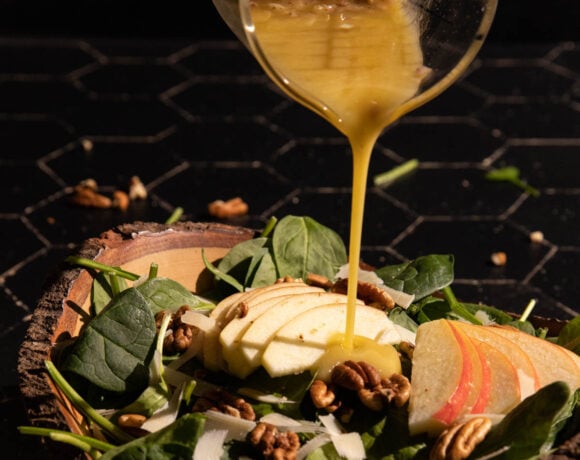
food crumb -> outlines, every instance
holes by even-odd
[[[529,237],[531,242],[534,243],[540,243],[544,240],[544,236],[543,232],[539,231],[534,231],[530,233]]]
[[[87,153],[92,151],[94,147],[94,145],[92,141],[89,139],[85,138],[81,140],[81,145],[84,151],[87,152]]]
[[[220,200],[216,200],[212,202],[208,205],[208,211],[211,216],[222,219],[226,218],[235,217],[247,214],[249,209],[248,204],[243,201],[240,197],[236,197],[226,201]]]
[[[495,252],[491,255],[490,259],[492,263],[496,266],[502,266],[506,265],[507,261],[507,254],[502,251],[498,251],[500,252]]]
[[[121,190],[115,190],[113,193],[113,197],[112,206],[117,208],[121,210],[122,211],[126,211],[128,208],[130,203],[130,199],[128,194]]]
[[[138,176],[132,176],[129,182],[129,197],[131,200],[146,199],[148,194],[145,186],[141,180]]]

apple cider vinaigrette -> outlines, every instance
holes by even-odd
[[[347,359],[377,361],[370,356],[382,351],[373,349],[374,342],[355,336],[356,296],[362,234],[365,195],[370,157],[377,139],[385,127],[401,116],[400,107],[417,95],[425,71],[419,39],[419,24],[407,9],[407,0],[283,0],[275,2],[268,0],[252,0],[245,14],[251,14],[249,32],[254,53],[272,79],[290,96],[326,119],[347,137],[351,146],[353,159],[352,195],[349,249],[348,305],[344,331],[339,340],[333,340],[321,365],[325,367]]]

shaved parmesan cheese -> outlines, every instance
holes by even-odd
[[[199,438],[193,454],[193,460],[220,460],[224,451],[223,446],[228,433],[228,430],[206,430]]]
[[[303,460],[309,456],[313,452],[319,448],[332,441],[328,434],[322,434],[313,438],[303,445],[300,448],[297,452],[296,460]]]
[[[215,320],[197,311],[192,310],[188,310],[182,315],[181,320],[184,323],[198,328],[202,331],[207,331],[215,327]]]
[[[330,414],[326,415],[322,415],[318,417],[322,423],[328,430],[331,435],[336,435],[344,433],[344,429],[334,415]]]
[[[268,413],[260,419],[261,422],[268,423],[275,426],[282,431],[292,431],[296,433],[302,433],[325,432],[328,430],[323,426],[314,422],[303,420],[296,420],[287,416],[277,413]]]
[[[205,429],[210,430],[215,430],[217,431],[224,430],[228,433],[225,438],[225,442],[232,440],[237,440],[242,441],[246,439],[247,434],[255,428],[256,424],[255,422],[226,414],[216,411],[207,411],[203,414],[207,417]]]
[[[385,285],[381,284],[382,285],[378,285],[391,296],[394,302],[402,308],[406,309],[412,304],[415,299],[415,294],[408,294],[402,291],[396,290]]]
[[[148,419],[144,422],[141,428],[152,433],[160,430],[172,424],[177,418],[183,393],[183,386],[174,392],[170,400],[157,411]]]
[[[302,425],[298,421],[292,418],[279,413],[272,412],[263,416],[260,420],[261,422],[268,423],[278,426],[291,426],[293,427]]]
[[[238,389],[238,394],[249,397],[257,401],[268,403],[277,404],[295,404],[295,401],[288,400],[288,398],[284,396],[280,396],[273,394],[264,393],[258,390],[250,388],[243,387]]]
[[[367,457],[360,433],[354,432],[350,432],[337,435],[331,435],[331,439],[338,454],[342,457],[351,460],[362,460]]]
[[[385,285],[384,281],[373,271],[363,270],[359,268],[358,273],[358,281],[361,282],[371,283],[379,287],[388,293],[396,304],[405,309],[409,307],[415,298],[415,295],[409,294],[402,291],[396,290]],[[349,265],[345,263],[339,270],[335,276],[335,279],[347,279],[349,274]]]
[[[164,379],[166,383],[172,386],[177,387],[185,383],[185,382],[193,380],[192,376],[183,372],[174,369],[170,367],[166,366],[164,369]]]

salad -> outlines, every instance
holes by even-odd
[[[454,257],[439,253],[380,268],[361,267],[358,293],[356,343],[373,343],[381,352],[348,355],[346,359],[328,358],[329,346],[344,329],[346,249],[337,233],[308,217],[289,216],[270,222],[260,236],[236,245],[215,266],[204,257],[206,268],[216,277],[212,291],[194,294],[174,280],[158,276],[158,267],[153,263],[148,274],[132,273],[73,256],[67,262],[85,267],[94,274],[89,317],[77,337],[59,350],[45,366],[55,385],[88,422],[86,435],[36,427],[19,427],[22,433],[43,436],[74,446],[91,458],[204,459],[389,459],[538,458],[549,454],[580,431],[580,317],[568,322],[556,338],[528,322],[529,309],[519,319],[490,306],[460,302],[452,292]],[[517,367],[515,372],[502,357],[506,353]]]

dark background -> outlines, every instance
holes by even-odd
[[[144,37],[148,38],[165,37],[205,39],[234,38],[219,19],[211,0],[167,0],[152,2],[140,0],[45,0],[0,0],[0,35],[7,36],[38,35],[101,37]],[[488,39],[497,42],[553,42],[580,39],[580,0],[500,0],[495,23]]]

